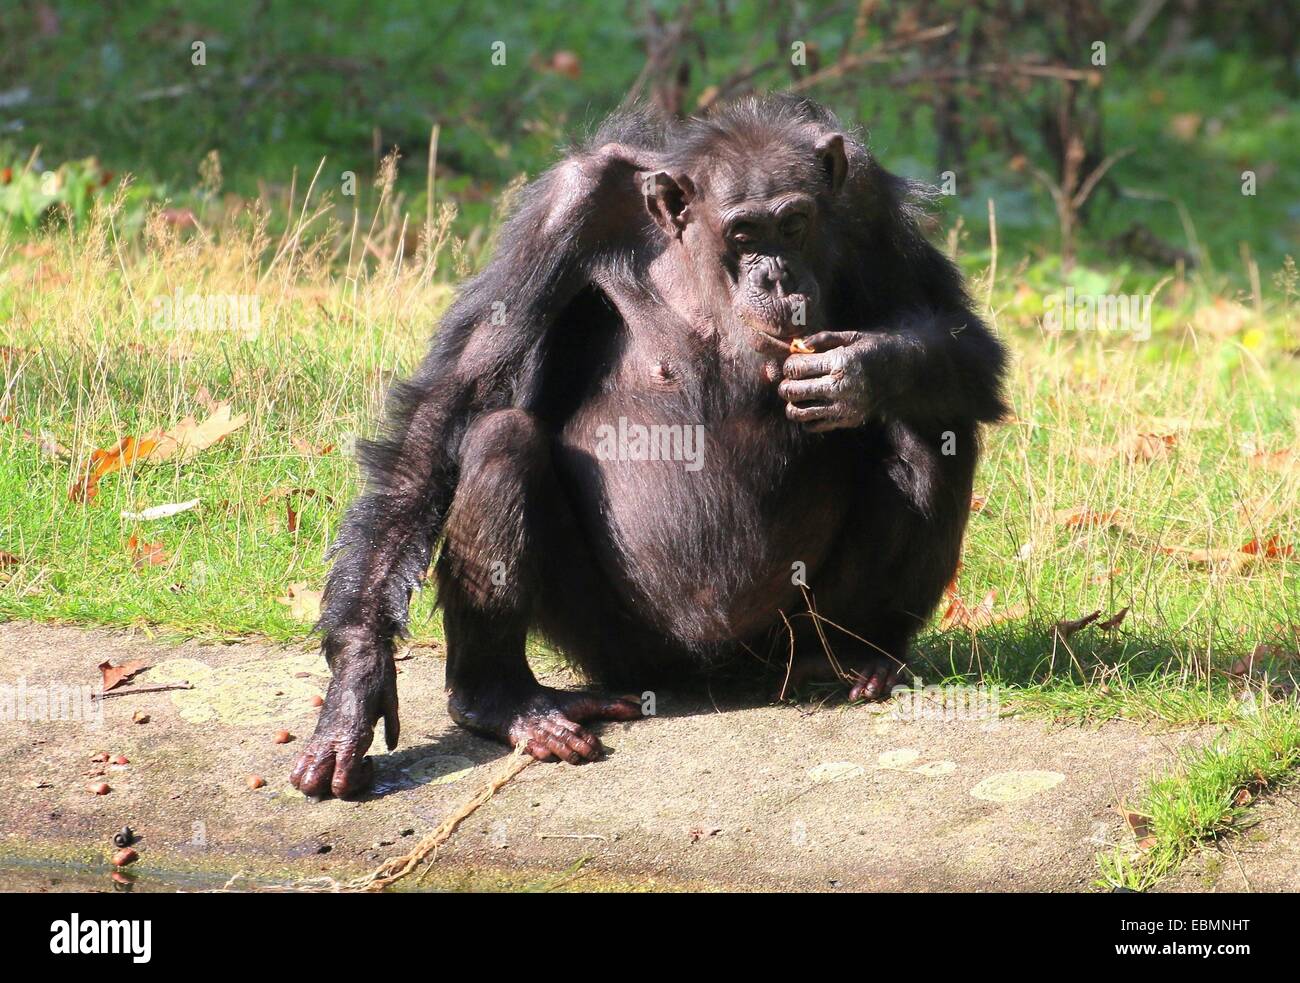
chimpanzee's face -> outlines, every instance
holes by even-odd
[[[798,185],[772,187],[728,196],[706,211],[711,212],[701,224],[701,237],[712,241],[698,243],[712,255],[708,257],[722,268],[733,311],[742,324],[783,341],[810,333],[820,313],[818,283],[807,249],[817,230],[818,210],[815,198]]]
[[[817,142],[760,141],[743,148],[724,147],[694,175],[657,173],[655,194],[646,196],[655,219],[681,243],[720,315],[726,308],[732,316],[726,319],[783,344],[823,328],[819,276],[827,266],[823,247],[828,210],[833,207],[846,170],[842,136],[833,133]]]

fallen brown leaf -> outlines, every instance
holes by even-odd
[[[1180,559],[1189,566],[1229,573],[1244,573],[1256,564],[1257,557],[1239,550],[1217,549],[1203,549],[1178,546],[1157,546],[1157,552]]]
[[[1135,812],[1125,812],[1125,820],[1136,839],[1141,840],[1151,836],[1151,831],[1149,826],[1150,818]]]
[[[945,631],[954,628],[964,628],[973,632],[992,625],[1019,618],[1028,612],[1027,606],[1022,604],[1014,605],[1001,611],[994,610],[997,593],[996,589],[989,590],[978,604],[972,607],[966,604],[956,592],[951,584],[949,590],[950,603],[940,621],[939,629]]]
[[[314,444],[302,438],[292,436],[290,440],[295,449],[304,456],[322,456],[331,453],[334,449],[334,443]]]
[[[199,424],[191,415],[167,431],[154,431],[142,437],[127,436],[121,439],[115,448],[94,450],[82,476],[68,494],[75,501],[91,502],[97,494],[99,481],[105,476],[139,461],[159,462],[174,459],[184,462],[190,460],[199,453],[245,425],[247,421],[247,415],[232,416],[229,403],[221,403],[208,419]]]
[[[1243,525],[1254,527],[1261,527],[1266,526],[1279,514],[1280,504],[1270,499],[1252,499],[1239,502],[1235,511],[1238,518]]]
[[[1084,507],[1058,510],[1054,513],[1055,521],[1068,527],[1075,528],[1104,527],[1122,529],[1128,528],[1122,518],[1121,511],[1117,509],[1107,512],[1100,512]]]
[[[1119,456],[1130,463],[1148,463],[1164,456],[1177,444],[1177,435],[1173,433],[1135,433],[1110,446],[1081,448],[1078,453],[1083,459],[1093,464],[1103,464]]]
[[[1192,566],[1232,573],[1244,573],[1256,566],[1258,561],[1290,558],[1294,553],[1294,546],[1282,543],[1279,536],[1273,536],[1261,543],[1255,538],[1238,549],[1205,549],[1176,546],[1157,547],[1158,552],[1178,558]]]
[[[170,560],[162,543],[143,543],[133,534],[128,540],[126,545],[133,558],[133,563],[137,570],[150,566],[164,565]]]
[[[1295,548],[1291,545],[1283,543],[1279,535],[1272,535],[1263,544],[1259,543],[1258,538],[1252,540],[1241,547],[1241,552],[1251,555],[1261,556],[1271,559],[1288,558],[1295,554]]]
[[[1276,451],[1252,453],[1248,457],[1248,463],[1252,466],[1280,472],[1295,472],[1300,471],[1300,450],[1293,448],[1284,448]]]
[[[1053,627],[1053,634],[1063,641],[1069,638],[1078,631],[1090,625],[1100,617],[1102,612],[1098,609],[1091,613],[1080,618],[1069,620],[1062,620],[1055,623]]]
[[[1127,605],[1110,618],[1098,623],[1097,627],[1102,630],[1111,630],[1119,626],[1124,620],[1130,609]]]
[[[183,461],[187,461],[245,425],[248,418],[244,413],[234,417],[229,402],[221,402],[208,418],[199,424],[192,415],[187,417],[171,429],[159,435],[157,444],[148,454],[149,460],[160,461],[177,457]]]
[[[133,436],[123,437],[116,447],[109,449],[98,449],[93,452],[81,478],[70,489],[69,496],[72,500],[91,503],[98,493],[98,484],[102,478],[134,462],[141,454],[142,447],[145,451],[153,446],[153,442],[148,440],[140,441]]]
[[[129,680],[142,671],[149,668],[149,663],[139,660],[128,660],[114,666],[109,659],[96,666],[102,673],[102,692],[107,692],[114,689],[122,683]],[[107,761],[107,755],[103,760]]]

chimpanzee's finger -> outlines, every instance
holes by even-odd
[[[849,331],[822,331],[806,337],[803,340],[806,345],[815,349],[819,352],[851,344],[858,340],[860,333]]]
[[[393,751],[397,746],[400,733],[400,721],[398,711],[398,703],[395,690],[384,710],[384,723],[385,743],[388,750]]]
[[[828,403],[815,404],[808,406],[802,406],[789,402],[786,406],[786,417],[793,421],[803,423],[831,418],[836,412],[835,407]]]
[[[819,376],[829,375],[840,366],[840,356],[833,351],[808,355],[795,354],[788,357],[784,362],[783,371],[786,379],[807,379]]]
[[[329,750],[314,754],[310,748],[300,756],[291,776],[291,783],[308,797],[323,798],[330,792],[331,782],[334,772],[334,753]]]
[[[334,750],[334,773],[330,789],[337,798],[344,798],[363,791],[368,787],[373,766],[365,756],[372,740],[368,738],[362,741],[349,741],[336,743]]]
[[[831,376],[820,376],[809,380],[785,380],[778,386],[778,394],[789,403],[804,402],[815,400],[829,400],[835,395],[839,381]]]

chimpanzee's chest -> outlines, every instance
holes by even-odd
[[[729,368],[682,353],[680,346],[664,346],[654,351],[629,346],[610,368],[606,384],[589,393],[560,429],[555,460],[572,506],[610,580],[658,623],[699,640],[733,638],[748,627],[752,617],[770,617],[773,594],[796,590],[791,576],[796,569],[816,570],[832,547],[850,499],[844,467],[834,465],[826,441],[813,441],[786,422],[774,395],[724,375]]]

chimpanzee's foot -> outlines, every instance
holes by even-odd
[[[848,699],[852,703],[860,700],[875,701],[888,699],[892,694],[893,689],[902,681],[907,670],[901,661],[891,656],[882,654],[863,659],[851,669],[846,668],[849,687]]]
[[[848,698],[851,703],[861,700],[874,701],[888,699],[894,687],[902,681],[907,672],[905,664],[900,660],[882,653],[841,659],[837,668],[823,655],[811,656],[795,661],[777,698],[784,698],[810,684],[838,682],[849,686]]]
[[[454,693],[449,700],[449,713],[455,721],[467,728],[504,741],[513,747],[524,745],[529,753],[540,762],[559,758],[574,765],[596,759],[602,752],[601,743],[593,733],[579,724],[596,720],[631,720],[643,717],[640,704],[631,698],[610,698],[595,694],[564,691],[540,686],[521,698],[508,699],[503,697],[473,701],[463,700]]]

